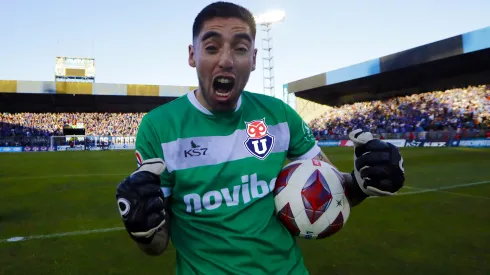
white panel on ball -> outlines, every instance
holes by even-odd
[[[332,235],[339,231],[348,219],[350,212],[350,206],[346,197],[339,172],[332,166],[324,162],[316,160],[301,160],[292,162],[284,167],[277,179],[274,191],[276,210],[279,219],[292,234],[309,239],[324,238]]]

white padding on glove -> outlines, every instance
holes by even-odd
[[[153,228],[148,231],[144,232],[133,232],[129,233],[136,237],[141,238],[149,238],[153,236],[155,232],[164,226],[166,222],[166,220],[163,220],[159,225]],[[165,210],[161,211],[165,214]]]
[[[364,169],[369,168],[369,166],[364,166],[358,170],[355,164],[357,159],[355,152],[354,153],[354,175],[357,182],[359,186],[364,193],[369,196],[390,196],[394,194],[371,186],[364,187],[365,180],[370,178],[361,178],[361,171]],[[355,148],[365,145],[368,142],[374,139],[373,135],[369,132],[365,132],[360,129],[357,129],[349,133],[349,138],[353,143]],[[364,154],[368,154],[368,152]]]
[[[165,169],[166,165],[162,158],[153,158],[143,161],[141,165],[136,171],[131,174],[131,176],[139,172],[146,171],[152,173],[156,175],[161,175]]]

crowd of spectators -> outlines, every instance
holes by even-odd
[[[464,131],[477,131],[483,129],[490,129],[490,86],[477,86],[424,93],[378,101],[363,102],[331,108],[320,117],[311,121],[310,126],[317,135],[323,137],[345,135],[353,129],[361,128],[377,134],[388,133],[394,134],[401,133],[452,130],[457,132]]]
[[[4,113],[0,115],[0,136],[59,136],[63,135],[63,129],[66,125],[70,127],[79,123],[83,123],[86,135],[103,136],[135,136],[141,119],[145,113],[12,113]]]
[[[311,121],[310,126],[319,137],[345,135],[353,129],[361,128],[377,134],[386,133],[404,133],[449,130],[461,131],[485,129],[490,129],[490,86],[481,86],[432,92],[400,97],[379,101],[361,102],[334,108],[331,108],[320,117]],[[140,122],[145,113],[2,113],[0,117],[0,136],[29,137],[42,137],[63,135],[63,129],[65,125],[74,125],[78,123],[83,123],[86,135],[103,136],[135,136]]]

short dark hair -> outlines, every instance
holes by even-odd
[[[255,39],[256,35],[256,23],[252,13],[247,9],[239,5],[229,2],[219,1],[210,4],[203,9],[196,17],[193,24],[193,40],[198,36],[205,22],[214,18],[236,18],[241,20],[247,23],[251,30],[252,34],[252,38]]]

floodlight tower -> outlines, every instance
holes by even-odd
[[[264,94],[269,95],[275,97],[274,67],[272,35],[270,34],[272,24],[276,23],[281,22],[285,19],[285,12],[281,10],[274,10],[259,15],[255,17],[256,24],[260,25],[265,35],[262,39],[262,50],[264,50],[264,56],[262,57],[263,73],[263,90]]]

